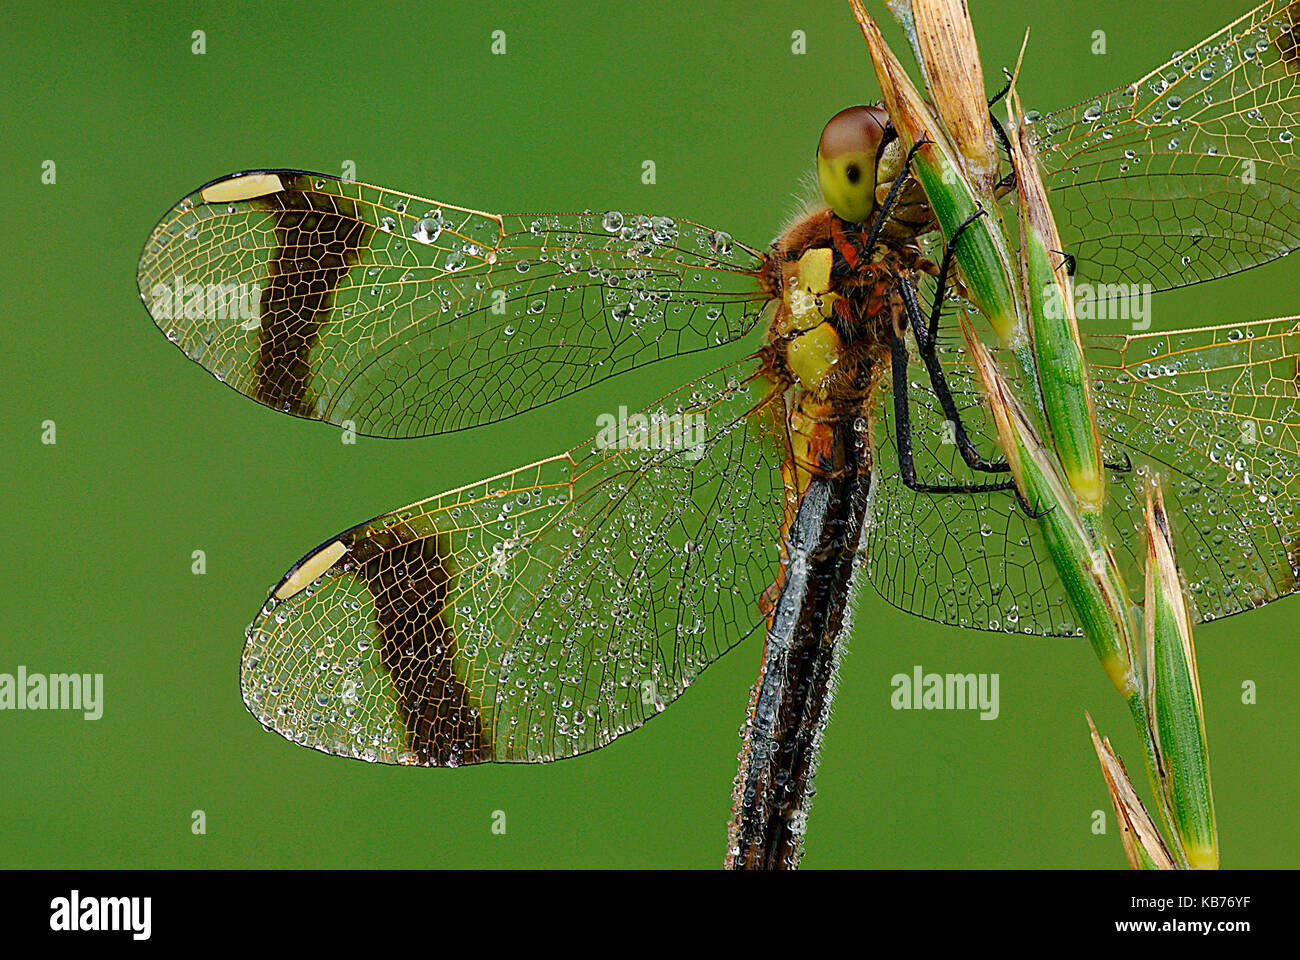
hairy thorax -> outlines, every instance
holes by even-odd
[[[786,393],[790,432],[797,460],[812,473],[832,472],[840,460],[832,438],[834,422],[867,416],[874,394],[889,373],[891,336],[905,327],[905,309],[898,290],[900,279],[913,280],[918,273],[936,271],[912,237],[885,234],[866,250],[868,227],[849,223],[822,209],[798,220],[775,241],[764,272],[774,291],[780,293],[762,352],[764,373]]]
[[[886,235],[878,239],[871,250],[865,249],[868,227],[839,220],[828,210],[820,210],[798,220],[775,241],[765,269],[768,281],[780,294],[763,350],[766,372],[775,382],[796,385],[826,401],[856,408],[869,399],[882,372],[888,370],[891,331],[905,327],[905,310],[897,289],[900,280],[912,280],[921,272],[935,273],[934,265],[924,257],[915,239]]]

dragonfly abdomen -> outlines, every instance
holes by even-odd
[[[798,867],[822,733],[833,701],[839,657],[842,649],[841,628],[850,599],[856,552],[865,518],[871,474],[869,446],[856,418],[830,424],[830,446],[842,452],[841,469],[810,480],[783,535],[781,573],[767,595],[768,630],[763,662],[747,720],[741,767],[735,782],[726,866],[732,869],[791,869]]]

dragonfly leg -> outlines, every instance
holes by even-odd
[[[906,156],[902,169],[894,180],[873,221],[866,238],[864,250],[873,250],[882,231],[892,214],[902,188],[910,173],[910,164],[916,152],[923,146],[931,142],[923,137],[915,143]]]
[[[994,132],[996,138],[1002,147],[1006,152],[1010,153],[1010,146],[1005,132],[1000,122],[990,112],[990,117]]]
[[[1009,91],[1011,84],[1010,76],[1004,68],[1003,72],[1008,80],[1004,88],[987,102],[990,110],[989,114],[996,139],[1004,152],[1009,156],[1012,152],[1010,143],[1004,128],[991,109],[1006,96]],[[994,197],[1000,199],[1014,189],[1017,183],[1017,177],[1014,168],[1004,176],[994,187]]]
[[[946,420],[953,424],[954,440],[964,460],[972,469],[992,473],[1006,472],[1009,468],[1005,461],[991,461],[982,457],[967,433],[936,352],[937,324],[942,305],[946,274],[951,265],[951,253],[955,240],[960,233],[960,229],[946,248],[939,276],[939,285],[932,315],[927,324],[916,296],[916,291],[909,280],[899,279],[899,290],[918,345],[918,352],[926,369],[934,393],[939,402]],[[961,229],[973,221],[972,217]]]
[[[1018,500],[1020,496],[1013,481],[1009,480],[993,483],[971,484],[931,484],[918,481],[915,470],[910,420],[907,374],[908,356],[906,345],[899,331],[895,330],[891,340],[891,359],[896,440],[901,478],[905,486],[919,492],[943,494],[954,493],[984,493],[1006,491],[1017,491]]]
[[[944,252],[937,276],[937,285],[931,306],[931,311],[927,326],[928,340],[932,345],[937,339],[938,327],[943,305],[956,246],[961,236],[974,221],[985,215],[986,211],[981,206],[977,211],[960,224],[954,232],[952,237],[945,245]],[[913,320],[909,309],[909,323]]]
[[[988,107],[992,107],[1005,98],[1010,89],[1011,81],[1004,67],[1003,71],[1004,77],[1007,81],[1001,91],[988,100]]]
[[[1010,90],[1011,82],[1008,77],[1006,85],[987,102],[990,109],[990,118],[996,138],[1003,149],[1009,156],[1011,148],[1004,128],[993,113],[991,108],[1004,98]]]

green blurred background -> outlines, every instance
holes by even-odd
[[[503,424],[427,441],[340,443],[337,429],[277,415],[221,387],[162,339],[138,302],[133,271],[145,235],[170,204],[197,185],[232,170],[279,165],[339,174],[350,159],[359,179],[481,209],[620,209],[687,216],[762,246],[791,212],[823,122],[838,109],[879,95],[847,2],[385,3],[318,8],[243,4],[12,5],[0,41],[4,76],[3,347],[3,505],[11,545],[0,554],[0,671],[105,673],[105,716],[95,723],[69,712],[0,713],[0,866],[113,867],[719,866],[741,721],[761,652],[757,641],[738,647],[650,726],[594,754],[552,765],[430,770],[373,766],[320,755],[265,733],[240,703],[237,674],[244,627],[287,566],[325,537],[386,509],[565,449],[591,433],[596,411],[655,396],[725,355],[664,365]],[[1138,774],[1141,758],[1129,717],[1083,641],[1011,637],[940,627],[890,609],[863,585],[819,780],[805,867],[1121,867],[1124,859],[1082,712],[1088,709]],[[1300,864],[1296,619],[1297,599],[1198,631],[1224,867]],[[1027,105],[1046,110],[1128,82],[1235,18],[1246,5],[1222,0],[1141,5],[1116,0],[1046,3],[971,2],[991,87],[1032,28],[1022,87]],[[1155,328],[1294,313],[1296,265],[1284,263],[1156,299]],[[968,712],[894,712],[888,678],[917,664],[929,671],[1000,673],[1002,715],[990,723]],[[42,161],[57,162],[57,186],[40,184]],[[57,421],[58,445],[39,443],[45,419]],[[506,31],[507,55],[490,54],[491,31]],[[206,811],[207,835],[191,835],[190,813]],[[1093,810],[1106,810],[1109,834],[1091,833]],[[190,573],[193,550],[207,552],[207,575]],[[1258,704],[1240,703],[1244,680],[1258,683]],[[792,30],[806,31],[807,54],[791,54]],[[657,184],[640,183],[644,159],[657,162]],[[206,31],[206,55],[191,54],[192,30]],[[495,810],[506,812],[506,835],[490,832]],[[1094,31],[1105,31],[1107,54],[1093,55]]]

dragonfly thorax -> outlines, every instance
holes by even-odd
[[[888,361],[891,330],[904,324],[905,311],[897,290],[900,280],[935,270],[914,241],[882,236],[871,249],[866,249],[868,229],[861,224],[849,224],[829,210],[821,210],[799,220],[774,243],[770,269],[780,293],[764,352],[770,374],[777,381],[795,385],[823,400],[857,410],[870,398]]]

